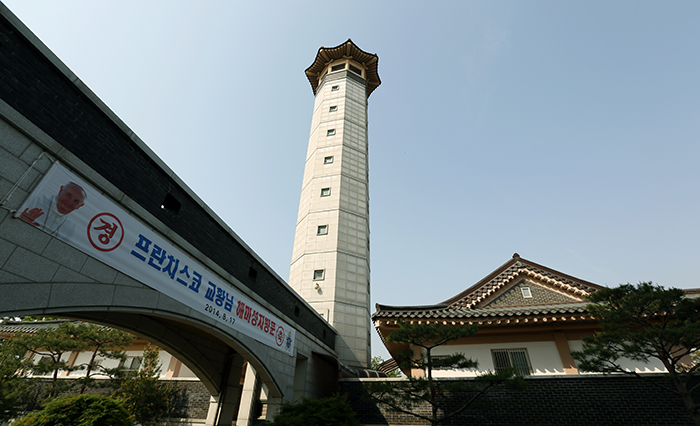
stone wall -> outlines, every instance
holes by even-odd
[[[210,394],[202,382],[197,380],[186,380],[168,379],[160,382],[166,384],[172,384],[176,386],[177,392],[171,403],[172,412],[174,417],[180,419],[185,419],[189,421],[206,420],[210,404]],[[25,412],[35,411],[41,409],[41,403],[45,396],[44,387],[49,381],[49,379],[42,379],[32,387],[32,397],[28,404],[24,409]],[[86,394],[109,395],[112,393],[113,389],[109,387],[99,386],[91,386],[86,389]],[[78,388],[77,387],[65,392],[65,394],[77,394]],[[95,383],[99,384],[104,380],[99,380]],[[61,380],[74,380],[72,379],[58,379]]]
[[[680,397],[645,380],[630,376],[614,375],[574,375],[566,376],[525,378],[529,386],[523,391],[499,389],[492,390],[478,399],[477,404],[444,424],[455,426],[467,425],[494,426],[595,426],[599,425],[632,426],[680,426],[693,424]],[[389,411],[364,398],[363,382],[387,379],[340,379],[340,393],[348,395],[348,399],[362,425],[430,425],[427,421],[405,414]],[[448,407],[454,407],[471,396],[469,393],[457,393],[443,392],[440,396]],[[649,375],[649,379],[660,385],[670,385],[665,375]],[[420,410],[425,414],[430,413],[427,405]],[[696,402],[700,402],[700,395],[696,395]]]

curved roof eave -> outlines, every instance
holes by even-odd
[[[305,73],[311,85],[314,94],[315,96],[320,80],[322,71],[328,63],[334,60],[345,58],[350,58],[362,64],[366,69],[366,92],[368,99],[371,94],[381,83],[378,73],[378,55],[366,52],[361,49],[349,38],[347,41],[335,47],[327,48],[323,46],[319,48],[315,60],[305,71]]]

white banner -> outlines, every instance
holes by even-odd
[[[218,276],[168,243],[164,238],[141,223],[58,163],[55,163],[18,211],[16,216],[141,282],[209,316],[223,324],[264,344],[292,356],[294,347],[296,331],[271,313],[240,293]]]

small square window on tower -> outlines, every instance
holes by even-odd
[[[325,270],[323,269],[318,269],[313,271],[313,280],[316,281],[324,280]]]
[[[331,194],[331,189],[329,188],[322,188],[321,191],[321,197],[328,196]]]
[[[532,298],[532,295],[530,287],[521,287],[521,290],[523,298]]]
[[[324,164],[329,164],[333,163],[334,157],[332,156],[327,156],[325,157],[324,158]]]
[[[331,87],[331,91],[338,91],[339,89],[339,85],[334,85]]]
[[[334,105],[329,107],[329,112],[336,112],[338,109],[337,105]]]
[[[327,132],[327,136],[332,136],[336,134],[336,130],[334,129],[328,129]]]
[[[328,225],[319,225],[317,228],[317,235],[327,235],[328,233]]]

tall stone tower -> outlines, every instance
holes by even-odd
[[[369,227],[367,110],[367,98],[381,83],[377,72],[378,56],[363,51],[349,40],[334,48],[320,48],[312,65],[305,71],[315,96],[315,101],[302,187],[290,273],[290,285],[340,333],[336,348],[341,362],[349,367],[366,368],[370,365],[371,349]]]

